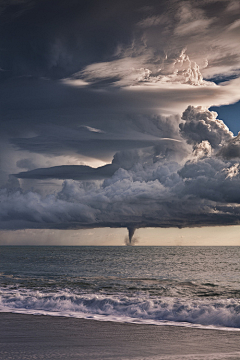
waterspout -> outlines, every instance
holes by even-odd
[[[131,246],[133,236],[136,229],[133,227],[128,227],[127,230],[128,228],[129,239],[129,243]]]

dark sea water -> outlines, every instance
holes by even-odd
[[[240,247],[75,247],[1,246],[0,251],[0,312],[6,312],[30,314],[44,314],[52,316],[62,316],[109,321],[208,328],[234,330],[240,330]]]

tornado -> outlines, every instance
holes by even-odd
[[[132,240],[134,233],[136,229],[133,227],[128,227],[127,230],[128,228],[129,240],[129,244],[131,245]]]

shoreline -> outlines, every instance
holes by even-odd
[[[159,320],[159,322],[154,320],[145,320],[130,318],[126,317],[121,320],[116,318],[112,319],[108,314],[108,316],[97,314],[90,316],[85,317],[83,316],[75,316],[67,314],[55,312],[43,311],[39,312],[35,310],[37,312],[7,311],[0,312],[0,313],[9,314],[15,314],[35,316],[47,316],[51,318],[68,318],[80,320],[87,320],[111,323],[123,324],[127,324],[147,326],[161,326],[177,327],[182,327],[190,329],[210,330],[215,331],[238,332],[240,332],[240,328],[232,327],[228,327],[213,325],[204,325],[197,323],[181,322],[166,320]]]
[[[0,360],[27,360],[34,359],[55,360],[59,359],[74,360],[82,359],[86,360],[115,359],[204,359],[240,359],[239,331],[232,331],[205,329],[166,325],[163,326],[114,322],[44,315],[35,315],[15,313],[0,313]]]

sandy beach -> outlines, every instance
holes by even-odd
[[[171,326],[138,325],[71,318],[2,313],[0,313],[0,360],[22,360],[39,359],[50,360],[64,359],[68,360],[87,359],[176,359],[240,359],[240,332],[230,331],[195,329]]]

